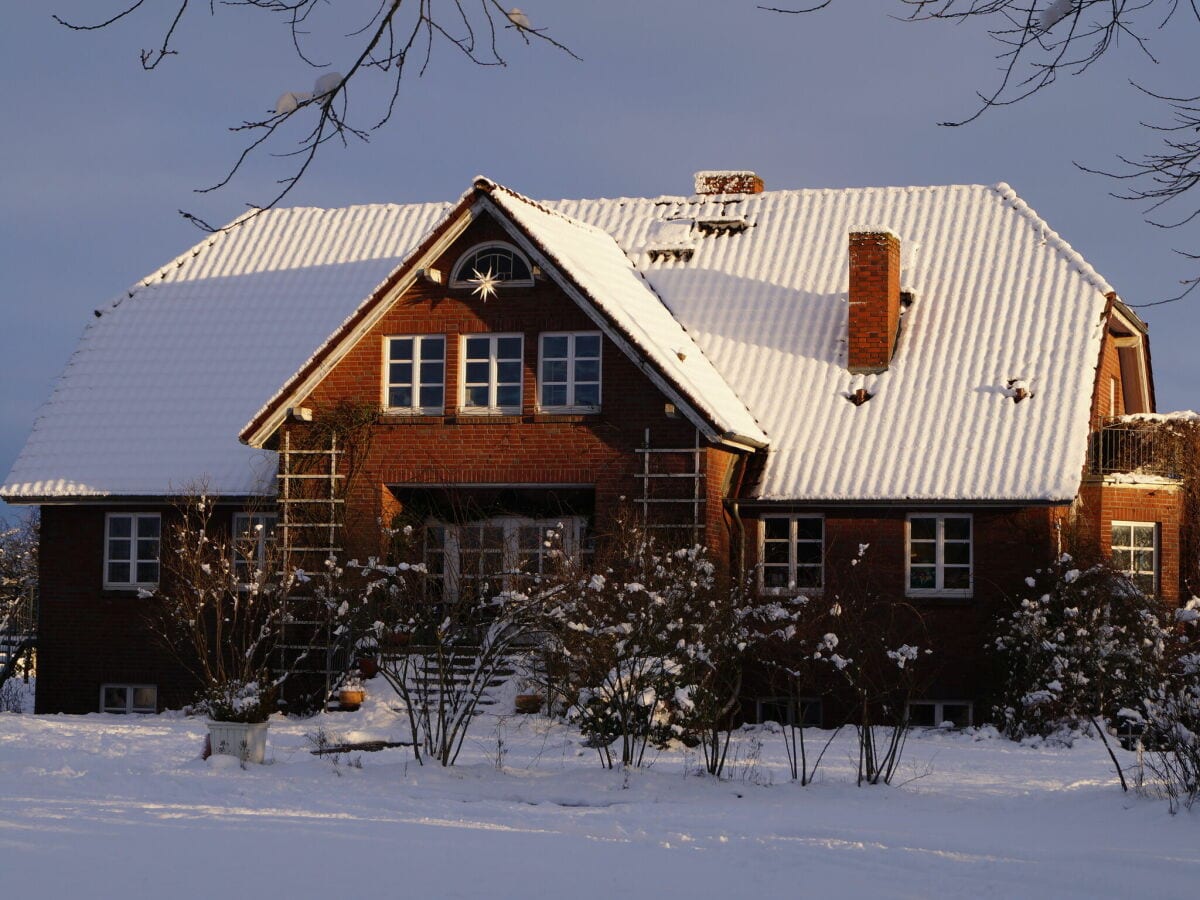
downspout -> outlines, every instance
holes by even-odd
[[[739,499],[744,480],[745,471],[751,455],[747,454],[741,456],[736,465],[736,473],[730,497],[724,501],[731,518],[731,526],[732,538],[735,544],[735,566],[739,578],[743,578],[745,574],[745,530],[741,520],[739,508]]]

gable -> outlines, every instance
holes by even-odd
[[[484,179],[478,179],[473,193],[469,192],[417,250],[388,279],[384,287],[366,300],[242,430],[242,439],[253,446],[263,446],[283,420],[287,410],[310,392],[427,271],[449,272],[453,266],[448,250],[480,216],[486,216],[524,253],[537,263],[597,326],[710,441],[750,450],[764,446],[768,440],[748,411],[684,329],[645,284],[621,249],[604,233],[554,213]]]
[[[554,333],[602,334],[593,318],[555,282],[540,272],[530,284],[500,285],[495,295],[484,301],[469,287],[452,287],[450,277],[456,262],[476,246],[509,241],[510,235],[492,215],[482,213],[423,267],[426,272],[385,303],[376,317],[339,350],[315,385],[289,399],[286,405],[325,409],[342,402],[383,407],[384,421],[420,419],[429,424],[472,414],[463,408],[464,342],[469,338],[501,335],[519,337],[523,340],[522,392],[523,408],[508,416],[488,415],[490,421],[513,422],[520,414],[541,414],[537,407],[539,335]],[[437,367],[443,396],[439,409],[388,409],[388,347],[390,340],[435,339],[444,355]],[[656,405],[660,416],[668,399],[638,365],[606,335],[602,339],[601,389],[602,396],[597,423],[621,417],[621,409],[635,405],[641,411]],[[581,421],[594,421],[584,414]]]

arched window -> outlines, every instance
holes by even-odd
[[[518,286],[529,286],[533,284],[532,269],[527,259],[515,248],[506,243],[491,242],[474,246],[461,257],[455,265],[451,280],[451,287],[473,287],[480,277],[490,274],[492,279],[507,285]]]

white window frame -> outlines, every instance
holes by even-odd
[[[591,413],[599,411],[602,400],[603,378],[602,368],[603,346],[602,333],[595,331],[588,332],[544,332],[539,335],[539,353],[537,375],[537,392],[539,409],[546,411]],[[566,357],[555,356],[548,359],[557,360],[566,359],[567,375],[565,382],[559,381],[549,382],[553,385],[565,384],[567,391],[567,403],[559,405],[551,405],[543,402],[544,385],[544,366],[547,359],[545,346],[547,338],[566,338],[568,343]],[[577,339],[581,337],[596,338],[598,342],[597,354],[594,358],[597,364],[597,376],[594,382],[598,391],[595,405],[576,403],[576,362],[578,358],[576,349]],[[589,356],[582,359],[589,360],[593,358]],[[582,384],[593,384],[589,381]]]
[[[926,727],[941,728],[943,723],[947,721],[944,711],[946,706],[965,706],[967,711],[967,722],[963,727],[971,727],[974,723],[974,708],[973,701],[963,700],[910,700],[907,705],[906,718],[911,721],[912,717],[911,712],[914,707],[934,707],[934,726],[912,726],[916,727]]]
[[[102,585],[105,590],[121,590],[150,589],[157,587],[161,578],[161,562],[162,530],[161,513],[121,512],[110,512],[105,515],[105,524]],[[150,520],[157,522],[156,547],[155,557],[139,557],[138,552],[140,522]],[[130,537],[114,537],[111,533],[111,524],[115,519],[130,519]],[[110,563],[121,563],[129,565],[129,581],[110,580]],[[111,543],[114,541],[127,541],[129,545],[129,557],[125,559],[110,559]],[[152,581],[137,581],[137,570],[140,564],[154,564],[159,577]]]
[[[1161,525],[1157,522],[1113,520],[1110,524],[1110,560],[1117,550],[1130,551],[1130,567],[1122,567],[1113,562],[1114,567],[1125,574],[1137,585],[1137,575],[1153,574],[1153,587],[1150,594],[1158,594],[1160,589],[1161,563]],[[1140,551],[1145,552],[1148,548],[1135,546],[1133,531],[1130,535],[1130,545],[1117,545],[1113,531],[1117,527],[1142,528],[1152,529],[1153,537],[1151,552],[1152,556],[1152,572],[1148,573],[1138,568],[1134,562],[1134,553]]]
[[[243,578],[238,572],[239,566],[247,566],[253,563],[260,572],[268,560],[268,547],[273,546],[277,540],[276,533],[278,518],[277,513],[237,511],[233,513],[232,521],[231,544],[234,554],[233,564],[235,575],[241,585],[250,585],[250,579]],[[253,560],[239,554],[239,542],[243,538],[243,523],[248,523],[244,533],[249,534],[249,529],[261,524],[262,528],[257,534],[256,546]]]
[[[973,515],[969,513],[914,512],[907,515],[905,534],[905,592],[908,597],[972,597],[974,585],[974,549],[975,533]],[[934,542],[935,548],[935,588],[912,588],[912,523],[914,519],[935,519],[936,525]],[[945,588],[944,583],[946,563],[945,558],[945,522],[950,519],[966,520],[969,524],[968,555],[967,565],[969,586],[965,588]],[[953,538],[950,543],[962,543]],[[957,567],[961,564],[951,564]]]
[[[524,397],[524,335],[519,333],[476,333],[461,335],[459,345],[459,363],[458,408],[461,413],[467,415],[518,415],[522,412]],[[468,386],[467,375],[467,347],[469,340],[488,340],[488,404],[484,406],[467,406],[466,402]],[[500,361],[498,357],[498,342],[503,339],[519,339],[520,349],[517,359],[520,366],[520,377],[518,381],[519,395],[516,405],[498,406],[497,399],[499,385],[498,374]],[[477,387],[480,382],[472,382]]]
[[[443,555],[440,578],[443,582],[444,599],[451,602],[459,599],[462,582],[477,580],[475,575],[464,575],[462,569],[462,528],[499,527],[503,530],[500,572],[496,574],[500,581],[491,587],[498,592],[511,586],[513,575],[529,575],[531,570],[521,568],[520,529],[525,528],[537,528],[541,535],[537,552],[536,573],[542,573],[547,551],[553,548],[546,546],[548,532],[552,531],[560,535],[561,550],[570,557],[584,552],[586,521],[583,516],[569,516],[534,518],[513,515],[495,517],[458,524],[431,521],[428,527],[442,528],[443,542],[440,551]]]
[[[417,415],[441,415],[445,412],[446,391],[447,337],[443,334],[400,334],[383,337],[382,405],[385,413]],[[441,380],[438,385],[442,390],[442,404],[435,406],[422,406],[420,400],[422,387],[431,387],[435,385],[424,383],[421,377],[422,357],[425,341],[440,341],[442,345],[441,372]],[[412,362],[412,379],[407,384],[412,390],[412,404],[408,406],[392,406],[391,401],[391,387],[404,384],[391,381],[391,366],[393,362]],[[412,361],[394,361],[391,356],[393,340],[409,340],[413,342]]]
[[[764,515],[759,519],[758,578],[760,593],[775,595],[785,595],[805,592],[822,593],[825,586],[824,573],[825,551],[825,515],[818,513]],[[787,520],[789,524],[788,547],[788,585],[784,587],[772,587],[765,585],[766,566],[776,567],[782,564],[770,564],[766,563],[767,529],[766,522],[771,519]],[[820,543],[820,566],[798,562],[797,543]],[[819,542],[808,539],[799,540],[797,523],[802,520],[807,521],[818,520],[821,525],[821,538]],[[806,569],[819,569],[819,587],[806,587],[797,585],[797,571],[801,566]],[[772,539],[771,543],[782,542],[778,539]]]
[[[530,278],[517,278],[498,281],[498,287],[531,287],[534,283],[534,266],[527,256],[512,244],[502,241],[490,241],[474,245],[464,252],[456,261],[451,270],[450,288],[472,288],[476,286],[473,269],[465,274],[462,270],[470,258],[483,251],[495,249],[506,250],[523,263],[526,269],[530,274]]]
[[[101,685],[99,697],[99,709],[100,713],[119,714],[157,714],[157,686],[153,684],[139,684],[107,683]],[[105,703],[107,690],[119,689],[125,691],[125,702],[123,710]],[[134,705],[135,692],[139,690],[149,690],[154,692],[154,705],[138,707]]]

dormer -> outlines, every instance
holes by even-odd
[[[1148,355],[1146,325],[1112,293],[1106,331],[1104,348],[1095,407],[1100,418],[1131,414],[1154,412],[1155,407]]]

